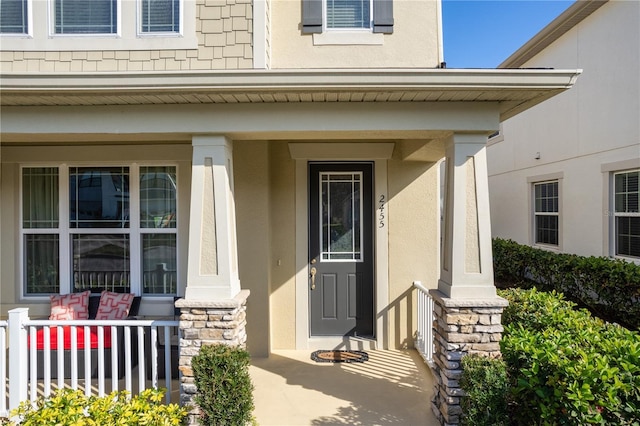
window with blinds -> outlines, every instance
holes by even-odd
[[[176,33],[180,32],[180,0],[141,0],[141,10],[140,14],[141,18],[141,33],[145,34],[150,33]]]
[[[28,0],[2,0],[0,3],[0,34],[28,34]]]
[[[371,28],[372,17],[371,14],[372,9],[371,4],[371,0],[326,0],[326,27],[329,29],[367,29]]]
[[[54,0],[54,34],[116,34],[118,30],[117,21],[117,0]]]
[[[556,246],[559,244],[559,181],[550,181],[548,182],[535,183],[533,186],[534,192],[534,233],[535,243]]]
[[[640,258],[640,187],[639,182],[640,174],[640,170],[614,173],[614,205],[615,239],[616,255],[628,257],[636,257]]]

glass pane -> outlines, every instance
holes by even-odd
[[[142,0],[141,14],[142,18],[142,33],[161,32],[179,32],[180,12],[180,0]]]
[[[617,239],[616,250],[616,254],[627,256],[640,257],[640,217],[616,217],[616,235]]]
[[[74,291],[81,291],[90,290],[94,292],[105,290],[130,293],[130,252],[129,235],[118,235],[86,234],[86,235],[72,235],[73,277]]]
[[[27,6],[27,0],[0,0],[0,33],[5,34],[24,34],[28,33]]]
[[[70,228],[129,228],[129,170],[125,167],[102,168],[81,167],[77,168],[70,168]]]
[[[117,0],[55,0],[55,34],[113,34],[117,33]]]
[[[558,216],[552,215],[539,215],[535,217],[536,221],[536,243],[554,245],[558,245]]]
[[[26,168],[22,170],[23,222],[24,229],[42,228],[58,228],[59,218],[58,212],[59,204],[59,191],[58,187],[59,177],[57,168]]]
[[[322,249],[322,259],[331,260],[360,259],[361,237],[362,233],[361,226],[362,221],[360,204],[361,180],[360,173],[332,174],[326,173],[322,179],[321,209],[322,227],[321,245]]]
[[[29,234],[24,236],[25,284],[27,294],[38,294],[59,293],[60,289],[59,276],[59,236],[54,234],[44,235]]]
[[[326,0],[327,10],[326,9],[327,20],[327,28],[370,28],[370,23],[371,19],[370,12],[371,0]]]
[[[543,212],[558,213],[558,182],[550,182],[546,183],[534,184],[535,204],[535,213],[541,213]]]
[[[141,210],[140,215],[141,227],[146,228],[176,228],[176,167],[140,167],[140,202]]]
[[[615,212],[620,213],[640,212],[640,203],[639,199],[640,193],[639,185],[640,171],[636,171],[632,172],[620,173],[614,175],[614,184],[615,182],[614,194]]]
[[[143,282],[143,291],[147,294],[177,294],[177,274],[176,267],[177,263],[176,252],[176,234],[142,234]]]

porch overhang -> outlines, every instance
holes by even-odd
[[[0,82],[0,106],[71,106],[205,104],[310,103],[385,103],[389,102],[486,103],[498,103],[501,122],[572,87],[582,70],[524,69],[417,69],[327,70],[269,70],[182,72],[73,73],[3,73]]]

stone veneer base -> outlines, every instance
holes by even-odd
[[[437,290],[431,290],[430,294],[434,301],[434,339],[435,347],[433,364],[436,382],[434,396],[432,403],[432,410],[442,425],[455,425],[459,423],[461,412],[460,399],[464,394],[459,385],[459,381],[462,371],[460,361],[465,354],[479,354],[491,357],[501,357],[499,343],[502,336],[503,328],[501,324],[501,315],[508,302],[504,299],[499,297],[488,299],[454,299],[446,297],[443,293]]]
[[[176,301],[175,306],[181,310],[179,327],[181,331],[179,361],[180,381],[180,405],[194,407],[189,414],[188,425],[199,425],[199,409],[195,406],[194,397],[197,391],[191,364],[192,358],[197,355],[203,345],[223,344],[233,346],[246,347],[246,302],[250,294],[249,290],[241,290],[234,298],[219,300],[204,300],[180,299]]]

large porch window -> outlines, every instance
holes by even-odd
[[[175,295],[177,291],[177,191],[175,166],[149,166],[128,165],[115,167],[82,166],[82,167],[22,167],[22,215],[21,230],[23,274],[23,294],[30,295],[105,290],[152,295]]]

